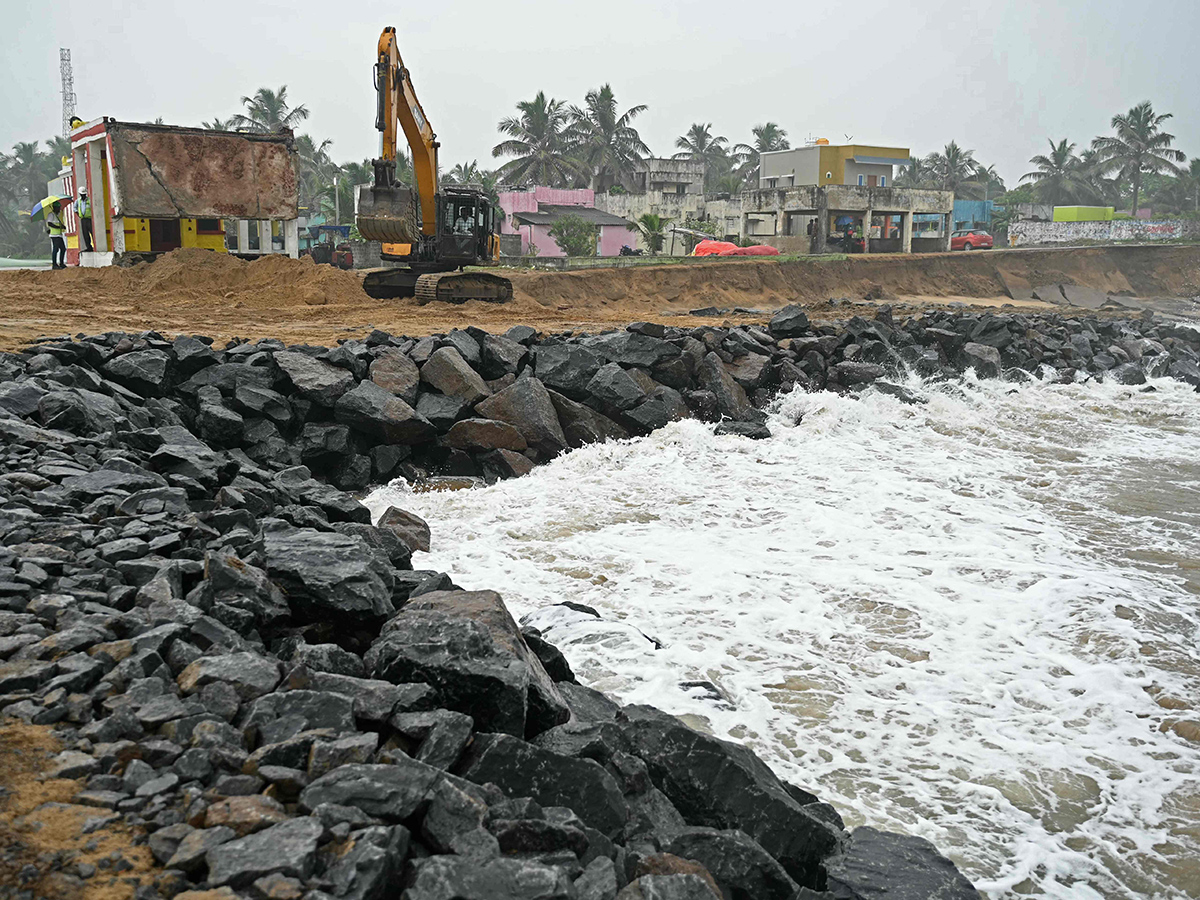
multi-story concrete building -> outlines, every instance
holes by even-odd
[[[822,139],[804,147],[760,155],[759,190],[742,193],[742,235],[754,237],[785,252],[827,253],[831,241],[847,252],[912,252],[916,250],[948,250],[954,201],[953,192],[899,189],[894,187],[895,169],[909,160],[910,148],[852,144],[832,145]],[[913,216],[937,216],[936,237],[913,237]],[[852,229],[854,236],[848,243],[843,236]]]
[[[906,163],[910,154],[910,149],[852,144],[833,145],[819,142],[800,148],[763,153],[760,158],[759,189],[811,186],[847,185],[863,187],[887,187],[892,185],[895,167]]]

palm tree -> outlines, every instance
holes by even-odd
[[[46,195],[46,183],[53,174],[47,172],[49,157],[39,149],[39,141],[19,142],[13,146],[13,153],[7,156],[6,174],[9,182],[18,194],[23,196],[26,206],[31,206]],[[58,170],[57,160],[54,160],[54,173]]]
[[[445,177],[445,181],[452,184],[474,184],[480,182],[482,174],[475,159],[469,162],[456,164]]]
[[[1035,194],[1041,202],[1051,205],[1065,205],[1078,202],[1083,195],[1091,192],[1083,176],[1083,168],[1079,158],[1074,152],[1076,145],[1065,138],[1057,143],[1048,138],[1051,153],[1035,155],[1030,160],[1037,168],[1021,177],[1021,181],[1029,181],[1034,184]]]
[[[502,119],[498,124],[498,131],[510,137],[493,147],[493,157],[511,156],[516,158],[502,165],[497,174],[506,181],[521,185],[541,184],[553,187],[569,187],[584,171],[584,167],[571,156],[567,132],[569,125],[569,112],[562,100],[547,99],[543,91],[539,91],[534,99],[517,103],[519,116]]]
[[[730,172],[721,176],[715,180],[712,186],[712,192],[719,194],[728,194],[732,195],[740,193],[744,186],[745,182],[743,178],[735,173]]]
[[[297,155],[301,200],[301,205],[313,209],[317,204],[317,196],[323,186],[332,180],[338,169],[327,153],[332,141],[328,139],[323,140],[320,145],[316,145],[312,137],[304,133],[295,139],[295,148]]]
[[[304,104],[291,108],[287,101],[287,85],[282,85],[277,92],[264,87],[258,89],[252,97],[242,97],[241,101],[247,110],[247,114],[236,114],[230,121],[238,127],[257,133],[273,133],[294,128],[302,121],[308,118],[309,112]]]
[[[933,179],[942,191],[953,191],[956,195],[962,193],[975,193],[980,185],[975,177],[978,164],[974,158],[974,151],[961,149],[955,141],[951,141],[941,153],[931,153],[926,160]]]
[[[1173,114],[1155,114],[1150,101],[1145,101],[1125,113],[1114,116],[1110,124],[1116,131],[1116,136],[1101,136],[1092,140],[1092,147],[1098,151],[1100,172],[1118,172],[1120,177],[1132,180],[1132,212],[1136,217],[1143,174],[1178,174],[1180,170],[1176,163],[1186,161],[1186,154],[1171,148],[1175,136],[1160,130],[1160,125]]]
[[[648,108],[644,105],[634,106],[622,113],[618,113],[617,102],[610,85],[606,84],[586,94],[584,107],[571,106],[569,110],[571,121],[569,135],[578,156],[590,169],[592,190],[603,192],[617,182],[632,182],[635,165],[651,152],[632,125],[633,120]]]
[[[895,179],[895,186],[900,187],[914,189],[929,188],[931,175],[926,161],[920,158],[910,156],[906,163],[900,165],[900,172]]]
[[[629,230],[638,232],[653,256],[658,254],[663,248],[665,242],[666,226],[671,219],[654,214],[646,213],[627,226]]]
[[[761,158],[762,153],[791,149],[787,136],[787,132],[772,121],[752,128],[753,144],[739,144],[733,149],[740,162],[739,173],[745,183],[754,187],[758,186]]]
[[[227,119],[223,119],[216,117],[211,121],[206,121],[201,123],[201,127],[208,130],[225,131],[231,131],[235,129],[237,116]]]
[[[341,224],[353,221],[355,193],[358,185],[372,183],[374,171],[370,159],[365,159],[360,163],[349,162],[336,167],[336,183],[331,173],[330,180],[315,188],[313,202],[332,224]],[[401,181],[401,163],[398,158],[397,171],[397,180]],[[339,211],[342,221],[333,222]],[[412,177],[406,173],[406,179],[401,183],[407,183]]]
[[[705,190],[710,190],[729,168],[728,141],[725,136],[715,136],[711,134],[712,123],[694,123],[686,134],[677,138],[675,145],[680,150],[672,157],[676,159],[690,159],[705,163]]]
[[[1119,179],[1105,177],[1102,160],[1098,151],[1089,147],[1079,153],[1079,183],[1085,197],[1091,202],[1099,202],[1116,207],[1121,204],[1122,186]]]
[[[982,164],[977,164],[975,175],[976,179],[984,188],[984,200],[992,199],[1006,190],[1005,182],[994,165],[983,166]]]

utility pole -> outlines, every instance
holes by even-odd
[[[335,174],[334,176],[335,200],[335,224],[340,226],[340,199],[339,176]]]
[[[76,108],[76,96],[73,89],[73,73],[71,59],[71,52],[69,48],[60,48],[60,65],[62,108],[62,135],[67,138],[70,134],[70,120],[75,116]]]

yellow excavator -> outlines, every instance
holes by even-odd
[[[386,27],[380,36],[375,74],[377,97],[376,129],[382,133],[380,158],[373,160],[373,184],[359,186],[356,205],[356,224],[364,239],[382,242],[382,259],[400,267],[371,271],[364,280],[364,288],[371,297],[384,298],[415,296],[421,304],[436,300],[459,304],[474,299],[502,303],[512,298],[512,284],[508,279],[487,273],[462,271],[467,266],[495,265],[499,258],[499,232],[503,214],[483,191],[473,186],[438,186],[438,141],[417,98],[410,76],[399,54],[395,27]],[[411,150],[414,188],[396,182],[398,126],[402,129]]]

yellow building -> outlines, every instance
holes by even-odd
[[[196,218],[162,219],[136,218],[124,218],[125,252],[164,252],[183,247],[193,247],[212,250],[218,252],[227,252],[224,221],[220,219]]]
[[[834,145],[819,141],[814,144],[790,150],[761,153],[759,188],[764,189],[814,185],[818,186],[845,185],[868,187],[891,187],[895,167],[904,165],[910,157],[910,149],[869,145]]]

